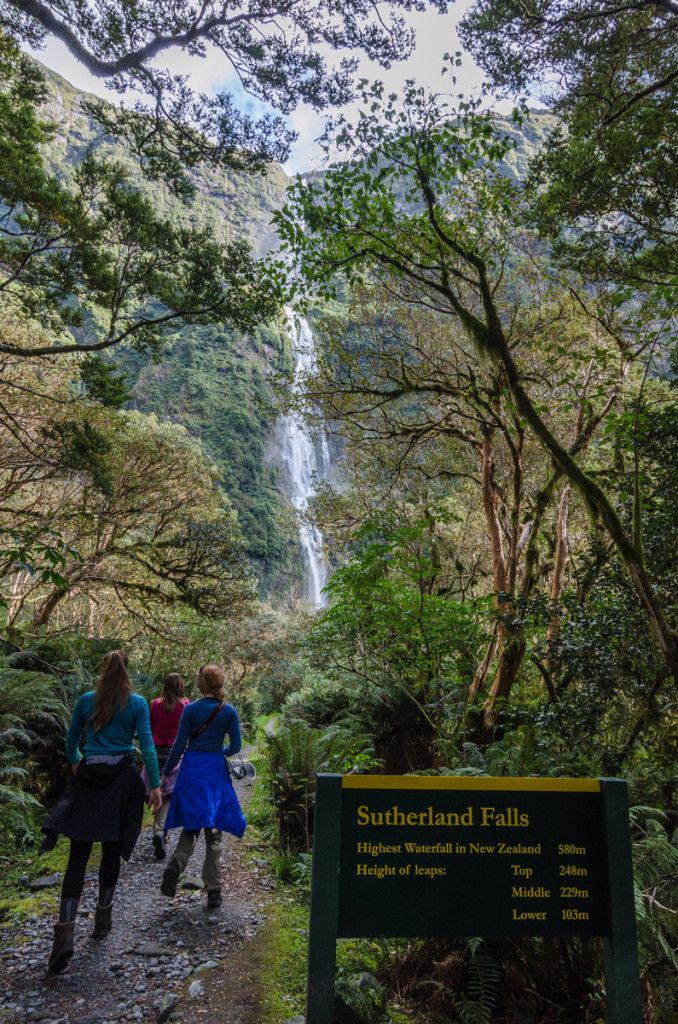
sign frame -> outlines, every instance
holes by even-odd
[[[485,791],[493,794],[498,791],[504,796],[511,791],[543,791],[547,800],[549,789],[564,788],[569,781],[573,790],[586,788],[586,783],[596,783],[599,792],[602,845],[602,878],[606,925],[602,930],[608,1024],[642,1024],[643,1020],[633,886],[630,832],[626,781],[617,779],[577,780],[436,776],[370,776],[348,777],[337,774],[321,773],[316,778],[308,962],[306,1024],[329,1024],[333,1018],[336,960],[339,915],[343,794],[351,779],[361,779],[360,786],[388,786],[395,795],[416,790],[425,794],[428,787]],[[480,925],[468,932],[474,935],[484,934]]]

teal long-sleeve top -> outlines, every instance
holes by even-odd
[[[181,717],[178,732],[164,768],[164,775],[170,775],[187,745],[192,750],[216,753],[223,752],[226,757],[239,753],[241,747],[241,735],[237,710],[231,704],[225,704],[206,729],[198,738],[190,739],[220,702],[210,696],[191,703],[185,707]],[[229,744],[224,750],[223,743],[226,734],[229,739]]]
[[[71,764],[76,764],[80,758],[79,743],[85,729],[84,756],[133,753],[133,740],[136,733],[152,789],[160,785],[158,760],[151,733],[148,704],[140,694],[130,693],[124,711],[118,707],[107,724],[99,730],[93,729],[88,723],[94,709],[95,692],[91,691],[81,696],[77,703],[65,740],[66,755]]]

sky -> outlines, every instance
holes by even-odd
[[[478,90],[482,82],[482,74],[469,55],[464,55],[463,65],[457,72],[457,83],[453,88],[448,73],[441,77],[444,53],[462,49],[456,31],[456,24],[474,0],[457,0],[445,16],[432,11],[410,15],[409,20],[416,32],[417,40],[415,52],[407,61],[396,63],[388,72],[363,58],[358,71],[360,77],[383,81],[389,91],[397,92],[409,77],[434,91],[471,93]],[[224,57],[216,52],[201,59],[171,51],[167,63],[174,73],[190,74],[192,87],[197,91],[211,94],[221,91],[233,92],[240,108],[254,115],[262,113],[266,108],[251,97],[243,95],[236,80],[223,78]],[[319,165],[322,155],[316,142],[323,129],[324,119],[308,107],[300,107],[288,119],[299,136],[284,170],[290,175],[310,170]],[[40,61],[59,73],[78,89],[109,97],[116,105],[121,101],[118,94],[106,92],[103,81],[92,76],[71,55],[63,44],[52,39],[45,48],[34,53]]]

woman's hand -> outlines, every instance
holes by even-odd
[[[150,790],[148,798],[148,805],[153,811],[155,814],[159,810],[162,804],[162,796],[160,787],[155,787]]]

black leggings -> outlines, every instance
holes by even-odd
[[[87,865],[93,846],[93,842],[71,840],[69,858],[63,881],[61,898],[79,900],[82,893]],[[121,861],[120,843],[116,842],[101,842],[102,854],[99,869],[99,887],[113,889],[116,885],[120,871]]]

